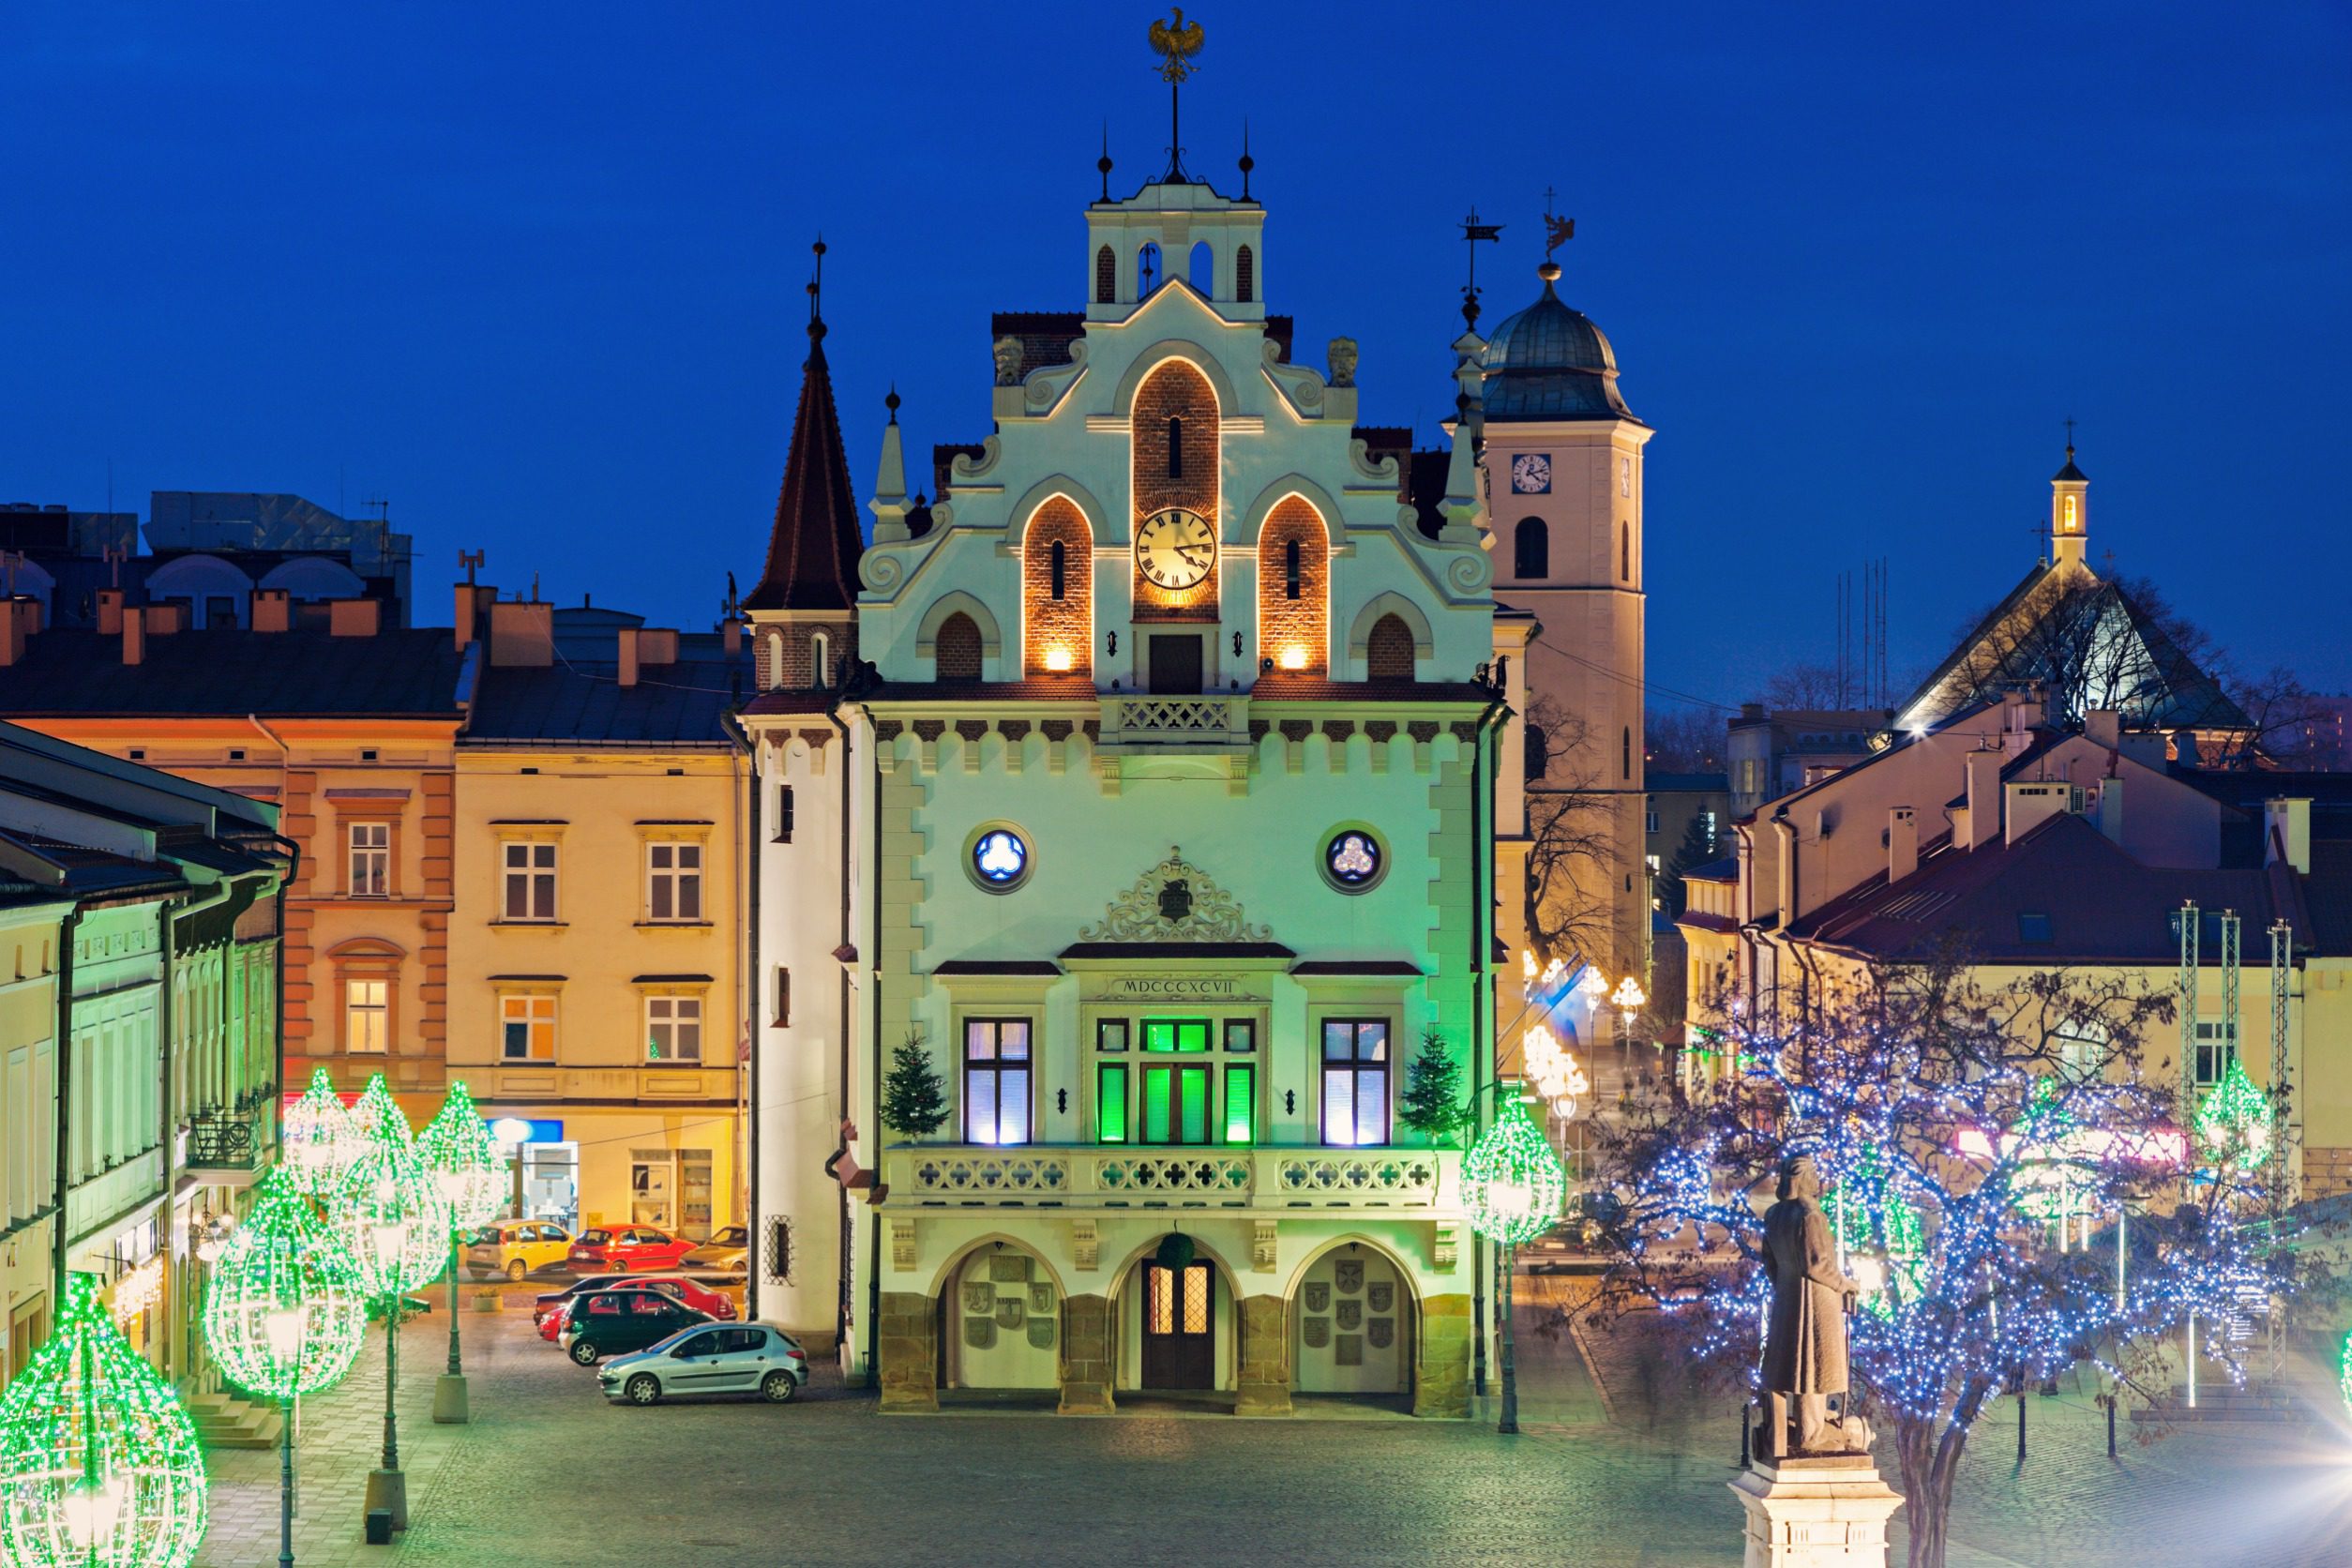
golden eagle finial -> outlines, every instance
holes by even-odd
[[[1151,48],[1163,59],[1158,73],[1172,83],[1183,82],[1194,68],[1191,63],[1202,49],[1205,39],[1204,30],[1198,22],[1186,24],[1182,8],[1174,8],[1170,22],[1154,21],[1151,23],[1148,36]]]

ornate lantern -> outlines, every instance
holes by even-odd
[[[227,1378],[254,1395],[281,1400],[324,1390],[345,1377],[359,1352],[366,1324],[366,1289],[344,1240],[321,1220],[300,1191],[298,1178],[281,1165],[264,1178],[254,1210],[223,1244],[205,1296],[203,1323],[206,1343]]]
[[[192,1420],[171,1387],[113,1327],[92,1275],[70,1275],[55,1331],[0,1397],[0,1559],[12,1568],[184,1568],[192,1561],[206,1529],[208,1483]]]

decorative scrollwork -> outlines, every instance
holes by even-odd
[[[861,581],[866,588],[876,592],[886,593],[896,589],[908,574],[903,555],[895,550],[869,548],[860,556],[859,570]]]
[[[1471,550],[1455,555],[1444,567],[1444,577],[1449,590],[1467,596],[1476,595],[1485,591],[1493,580],[1491,563],[1484,550]]]
[[[1066,1191],[1070,1174],[1065,1157],[1039,1155],[938,1154],[918,1162],[913,1170],[916,1191],[979,1195],[999,1194],[1017,1197],[1036,1193],[1057,1193]]]
[[[1136,730],[1225,732],[1229,727],[1230,703],[1221,699],[1184,698],[1156,698],[1122,702],[1119,707],[1119,723],[1123,731]]]
[[[1409,1151],[1398,1152],[1293,1155],[1279,1161],[1276,1181],[1287,1193],[1408,1197],[1434,1191],[1438,1168],[1429,1155]]]
[[[1116,1192],[1181,1192],[1234,1195],[1245,1194],[1251,1186],[1250,1162],[1246,1157],[1209,1155],[1171,1156],[1122,1155],[1104,1157],[1096,1167],[1096,1182],[1101,1190]]]
[[[1271,941],[1271,927],[1248,924],[1237,900],[1202,869],[1185,862],[1175,845],[1168,857],[1146,872],[1111,902],[1102,922],[1081,928],[1080,939],[1087,942],[1261,942]]]

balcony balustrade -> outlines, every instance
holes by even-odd
[[[1245,1210],[1347,1208],[1433,1212],[1458,1202],[1459,1151],[1399,1148],[1040,1145],[1006,1147],[959,1144],[897,1146],[883,1153],[889,1202],[954,1207],[1019,1206],[1084,1209],[1203,1207]]]

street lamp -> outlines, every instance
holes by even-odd
[[[369,1473],[365,1508],[388,1508],[396,1530],[406,1529],[405,1483],[399,1463],[396,1409],[399,1326],[406,1293],[434,1279],[444,1265],[444,1242],[449,1220],[436,1183],[414,1148],[409,1129],[380,1073],[370,1083],[359,1108],[368,1134],[367,1149],[345,1173],[330,1213],[332,1222],[352,1254],[367,1294],[383,1299],[387,1353],[384,1449],[381,1467]]]
[[[495,1217],[505,1196],[505,1173],[490,1133],[461,1082],[451,1082],[440,1110],[418,1137],[417,1151],[433,1173],[439,1194],[449,1209],[448,1352],[446,1368],[436,1386],[432,1418],[438,1424],[463,1424],[471,1419],[468,1390],[461,1364],[459,1299],[460,1249],[464,1232]]]
[[[366,1326],[365,1291],[355,1261],[300,1191],[300,1177],[282,1164],[265,1175],[249,1220],[222,1244],[204,1301],[203,1323],[206,1343],[229,1380],[257,1395],[276,1399],[281,1406],[281,1568],[294,1563],[292,1533],[294,1476],[295,1397],[329,1388],[347,1374],[361,1348]]]
[[[128,1343],[100,1302],[94,1275],[69,1274],[54,1331],[0,1397],[0,1560],[14,1568],[188,1568],[206,1529],[208,1483],[193,1423],[170,1384]]]
[[[1549,1140],[1527,1116],[1517,1084],[1499,1084],[1496,1119],[1465,1157],[1462,1179],[1465,1203],[1474,1231],[1499,1244],[1501,1250],[1499,1301],[1501,1402],[1498,1432],[1517,1433],[1512,1285],[1515,1246],[1546,1235],[1562,1215],[1568,1176]]]
[[[1645,992],[1634,975],[1627,973],[1609,999],[1611,1004],[1618,1009],[1622,1034],[1630,1041],[1635,1019],[1648,1000]]]

